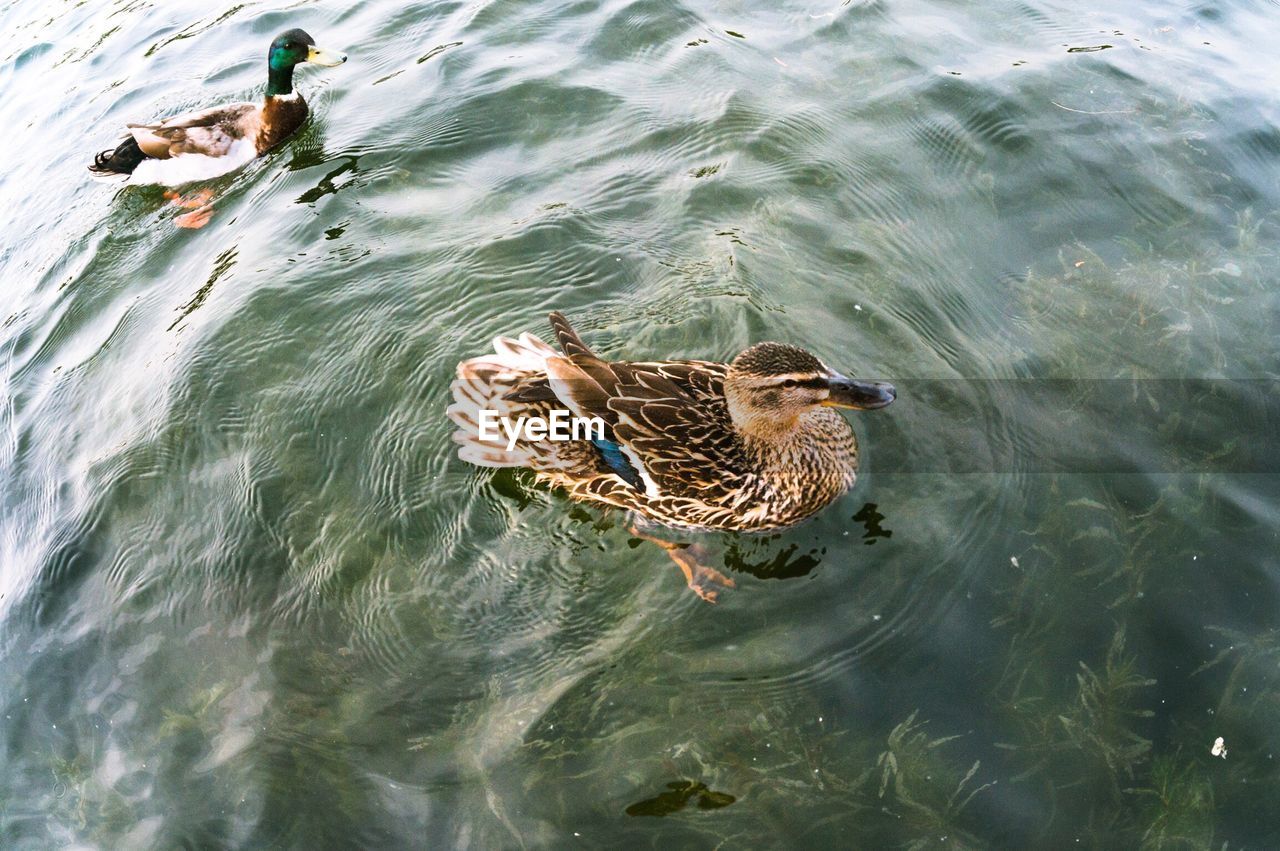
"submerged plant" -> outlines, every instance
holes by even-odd
[[[1149,785],[1142,788],[1131,788],[1124,791],[1139,799],[1138,823],[1147,825],[1139,837],[1140,849],[1165,849],[1172,848],[1207,849],[1212,848],[1214,805],[1213,787],[1195,762],[1174,754],[1157,757],[1153,760],[1149,774]]]
[[[1104,778],[1110,787],[1112,800],[1118,800],[1124,782],[1131,782],[1139,765],[1148,758],[1152,742],[1133,729],[1135,720],[1150,718],[1154,713],[1138,704],[1142,691],[1156,683],[1138,673],[1135,657],[1126,653],[1124,628],[1117,628],[1102,664],[1096,669],[1083,661],[1078,662],[1074,692],[1063,706],[1044,688],[1030,689],[1031,681],[1025,673],[1014,681],[1006,702],[1022,731],[1017,741],[999,745],[1016,753],[1026,768],[1021,778],[1043,772],[1060,789]]]
[[[108,847],[138,818],[129,800],[114,787],[106,786],[94,775],[99,761],[97,731],[92,723],[84,722],[70,724],[77,749],[66,754],[51,754],[49,762],[51,796],[47,813],[50,827],[56,826],[66,832],[66,836],[93,841]],[[0,814],[3,814],[3,802],[0,800]]]
[[[957,769],[940,755],[938,748],[960,737],[954,735],[931,737],[923,730],[927,722],[917,721],[918,710],[892,729],[887,738],[887,747],[878,757],[879,783],[877,797],[892,807],[893,813],[920,835],[906,847],[921,848],[931,845],[938,836],[945,836],[951,848],[981,847],[981,842],[961,826],[961,814],[978,794],[995,785],[996,780],[980,784],[975,778],[982,765],[977,760],[956,780]]]

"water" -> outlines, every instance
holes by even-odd
[[[712,846],[1270,848],[1280,843],[1274,804],[1280,736],[1280,454],[1276,449],[1280,76],[1269,0],[1085,9],[1063,2],[597,3],[27,3],[0,6],[5,166],[0,172],[0,844],[7,848]],[[857,489],[811,523],[778,536],[709,542],[738,585],[714,608],[697,601],[657,547],[633,545],[621,518],[458,463],[443,414],[453,367],[501,333],[545,332],[548,310],[561,309],[608,356],[725,358],[760,338],[798,342],[846,372],[899,384],[895,406],[855,418],[866,461]],[[91,184],[83,166],[129,122],[259,93],[270,37],[295,25],[352,57],[345,67],[298,72],[315,117],[280,151],[217,183],[218,213],[203,231],[178,230],[159,191]]]

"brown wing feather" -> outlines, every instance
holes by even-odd
[[[129,124],[128,129],[144,153],[151,157],[165,159],[182,154],[197,153],[215,157],[225,155],[237,140],[252,137],[256,132],[257,104],[240,103],[201,111],[182,114],[153,124]]]
[[[577,417],[601,417],[611,426],[616,419],[609,410],[608,403],[617,390],[617,377],[601,360],[585,366],[579,362],[566,357],[547,357],[545,366],[550,386],[556,397],[566,403]]]
[[[558,343],[566,355],[572,358],[582,357],[597,360],[601,360],[580,337],[563,314],[557,311],[549,313],[549,320]]]
[[[586,345],[561,313],[551,313],[551,325],[564,356],[546,359],[546,377],[533,377],[510,392],[515,399],[547,401],[549,396],[572,409],[576,416],[601,418],[607,424],[606,438],[623,446],[658,488],[649,498],[696,498],[710,491],[723,491],[725,483],[750,474],[750,465],[736,437],[722,392],[726,365],[702,361],[638,362],[605,362]],[[593,497],[620,505],[634,489],[612,476],[608,494],[598,489],[607,487],[593,484],[587,489]],[[716,470],[716,482],[705,482],[706,470]]]
[[[579,417],[599,417],[611,426],[616,419],[608,408],[609,399],[617,395],[622,378],[613,367],[594,353],[581,339],[563,314],[553,311],[549,317],[553,331],[566,357],[546,359],[546,369],[550,384],[557,397],[566,403]]]
[[[733,430],[727,407],[722,398],[707,396],[700,399],[663,397],[639,398],[629,396],[610,400],[610,406],[619,417],[612,431],[619,442],[632,448],[642,459],[648,473],[663,494],[679,497],[696,497],[708,490],[723,491],[732,489],[732,482],[751,473],[750,464]],[[707,470],[714,471],[715,481],[706,481]]]

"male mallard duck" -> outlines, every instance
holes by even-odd
[[[868,410],[886,406],[896,398],[891,384],[846,378],[800,347],[774,342],[754,344],[727,364],[702,361],[607,362],[592,352],[559,312],[549,316],[561,353],[526,332],[517,340],[501,337],[494,341],[495,354],[460,362],[448,414],[459,428],[454,437],[462,460],[487,467],[525,467],[535,471],[539,481],[566,489],[572,498],[627,509],[634,517],[683,530],[765,532],[795,525],[823,509],[853,486],[858,462],[857,442],[851,427],[832,407]],[[494,411],[483,419],[548,418],[556,408],[582,418],[597,417],[604,422],[603,437],[565,441],[493,438],[491,429],[481,431],[482,412]],[[733,584],[717,572],[699,564],[678,545],[661,542],[681,567],[691,588],[710,602],[717,596],[708,583]]]
[[[292,80],[295,66],[305,61],[330,67],[344,63],[347,57],[343,53],[316,47],[313,38],[302,29],[292,29],[278,36],[270,45],[268,56],[268,80],[265,98],[261,103],[240,102],[175,116],[154,124],[127,124],[128,134],[116,148],[98,154],[89,168],[96,175],[119,176],[136,183],[175,186],[193,181],[210,179],[235,170],[274,148],[298,130],[308,117],[308,108],[302,96],[293,90]]]

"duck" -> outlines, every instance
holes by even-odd
[[[310,111],[303,97],[293,89],[294,67],[305,62],[330,67],[343,64],[348,59],[344,52],[317,47],[314,39],[302,29],[290,29],[272,40],[267,54],[268,76],[265,96],[261,102],[238,102],[185,113],[151,123],[126,124],[127,133],[117,147],[97,153],[88,169],[97,177],[172,187],[225,175],[278,147],[304,124]]]
[[[670,542],[643,531],[658,526],[688,532],[768,533],[788,528],[813,517],[855,485],[860,453],[853,428],[837,409],[874,410],[894,402],[897,391],[888,382],[854,379],[839,373],[799,346],[776,342],[756,342],[727,363],[697,360],[605,361],[586,344],[561,312],[548,317],[558,350],[529,333],[493,340],[493,353],[459,362],[447,414],[457,428],[453,436],[461,460],[480,467],[531,469],[538,483],[565,490],[570,499],[628,511],[630,533],[663,546],[681,569],[689,587],[705,601],[716,602],[719,587],[734,587],[731,579],[701,562],[697,545]],[[573,432],[579,439],[536,439],[548,429],[511,431],[510,423],[552,420],[556,411],[567,411],[576,421],[596,427]],[[505,423],[495,437],[494,422]]]

